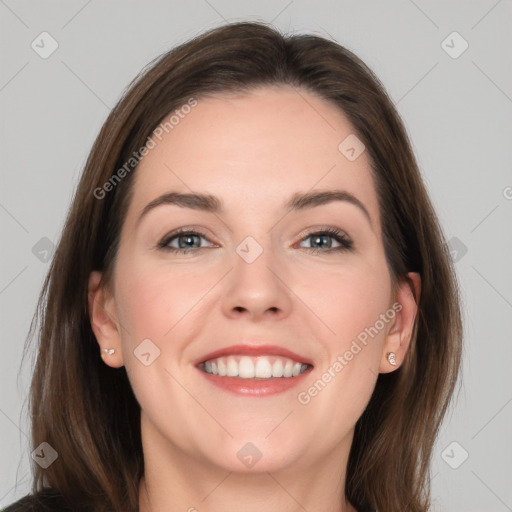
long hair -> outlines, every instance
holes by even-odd
[[[129,86],[107,118],[89,154],[43,287],[25,346],[37,331],[37,354],[29,398],[33,449],[47,441],[59,456],[46,470],[34,463],[32,492],[36,495],[46,488],[55,489],[74,510],[137,512],[139,483],[144,471],[140,426],[140,407],[135,398],[124,367],[113,369],[104,364],[90,323],[88,307],[88,277],[93,270],[103,271],[103,285],[110,285],[118,247],[120,230],[132,196],[136,162],[127,170],[126,165],[165,117],[194,98],[249,91],[255,87],[285,85],[317,95],[345,113],[366,148],[379,201],[386,258],[393,281],[401,281],[411,271],[421,274],[422,288],[410,348],[399,370],[379,375],[373,395],[356,425],[347,471],[346,496],[355,507],[376,507],[380,512],[427,511],[430,504],[430,459],[439,428],[451,400],[459,372],[462,347],[462,328],[458,285],[442,231],[426,191],[405,128],[393,104],[377,77],[356,55],[337,43],[314,35],[285,36],[264,23],[241,22],[218,27],[180,45],[151,62]],[[105,194],[105,184],[119,177],[123,165],[126,173]]]

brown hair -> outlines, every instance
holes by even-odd
[[[33,448],[46,441],[58,452],[59,458],[45,470],[34,463],[33,494],[48,486],[58,491],[69,504],[99,511],[134,512],[138,509],[138,485],[144,471],[140,429],[140,408],[135,398],[124,367],[113,369],[104,364],[90,324],[88,309],[88,278],[93,270],[103,271],[105,287],[111,283],[121,228],[131,198],[135,168],[99,200],[94,194],[141,148],[164,117],[191,99],[227,92],[245,92],[259,86],[286,85],[315,94],[344,111],[369,154],[380,207],[386,256],[393,281],[404,280],[408,271],[418,272],[422,279],[422,290],[410,349],[400,369],[380,376],[367,408],[357,423],[347,469],[346,496],[355,507],[372,506],[381,512],[426,511],[430,503],[429,469],[432,449],[456,383],[460,365],[462,345],[462,332],[458,286],[444,237],[426,191],[402,121],[378,78],[358,57],[337,43],[312,35],[284,36],[266,24],[243,22],[215,28],[157,58],[133,81],[105,122],[91,150],[39,298],[38,306],[28,334],[33,337],[36,318],[40,318],[36,364],[29,394]]]

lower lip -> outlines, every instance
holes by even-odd
[[[285,377],[266,379],[243,379],[236,377],[232,377],[220,376],[207,373],[199,369],[198,370],[210,383],[224,390],[239,396],[269,396],[284,392],[302,383],[312,370],[312,366],[303,373],[295,377]]]

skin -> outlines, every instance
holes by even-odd
[[[125,366],[140,407],[145,474],[140,483],[140,512],[176,510],[233,511],[287,511],[304,510],[353,512],[355,508],[344,498],[346,467],[355,425],[370,399],[378,374],[398,369],[408,349],[417,309],[420,282],[417,273],[393,287],[383,248],[378,201],[366,152],[350,162],[337,147],[354,130],[346,116],[331,104],[307,92],[285,87],[262,87],[244,95],[226,95],[203,99],[144,157],[136,171],[134,196],[123,225],[112,291],[102,286],[100,272],[90,274],[89,305],[91,324],[101,349],[114,348],[116,353],[104,356],[104,363],[113,367]],[[239,397],[212,386],[192,363],[212,351],[243,342],[277,344],[313,360],[314,368],[305,385],[270,397]],[[358,334],[374,324],[397,301],[403,307],[306,406],[297,401],[297,392],[307,390],[351,344]],[[142,208],[162,193],[170,191],[211,193],[223,200],[225,211],[217,214],[171,205],[159,206],[137,223]],[[368,210],[371,221],[352,203],[338,201],[301,211],[287,212],[282,205],[295,193],[324,189],[343,189],[355,195]],[[190,226],[205,230],[207,237],[194,240],[205,248],[189,250],[189,254],[175,254],[154,248],[173,229]],[[315,245],[315,238],[306,236],[334,226],[347,234],[354,243],[351,251],[331,252],[324,245],[316,255],[306,249]],[[145,367],[132,351],[147,337],[160,349],[160,356]],[[235,249],[249,235],[263,247],[263,253],[252,263],[245,262]],[[263,456],[251,469],[242,464],[236,454],[248,441],[254,444]],[[392,367],[385,354],[395,352],[397,365]]]

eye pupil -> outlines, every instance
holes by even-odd
[[[199,247],[200,245],[200,239],[199,242],[199,246],[198,244],[194,244],[194,238],[196,239],[200,238],[196,235],[189,234],[187,235],[181,235],[178,239],[178,244],[180,248],[193,247]],[[184,243],[181,241],[185,240],[185,242]],[[191,242],[191,244],[188,243]]]
[[[313,242],[313,246],[320,242],[320,247],[326,247],[330,248],[332,244],[332,241],[330,235],[324,235],[317,235],[312,238]],[[322,241],[324,241],[327,239],[329,241],[322,245]]]

